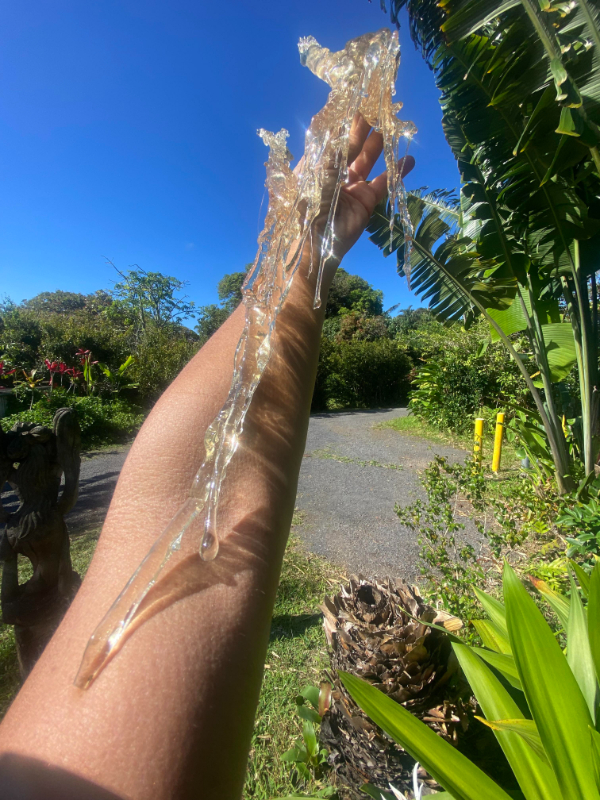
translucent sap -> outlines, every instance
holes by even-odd
[[[306,134],[304,158],[294,173],[290,167],[291,156],[286,145],[288,133],[284,129],[275,134],[262,130],[258,132],[269,149],[266,184],[270,203],[254,264],[242,289],[246,313],[244,330],[236,349],[232,385],[225,404],[205,434],[206,457],[193,482],[188,500],[166,527],[90,639],[74,684],[87,689],[123,643],[144,598],[156,583],[171,554],[179,549],[183,535],[198,532],[201,558],[211,560],[218,556],[219,542],[217,523],[219,495],[229,462],[236,451],[250,403],[269,360],[272,334],[315,220],[321,208],[324,183],[335,169],[337,176],[328,218],[320,246],[320,261],[314,306],[319,308],[323,267],[334,251],[334,218],[340,191],[347,178],[349,135],[354,116],[358,113],[383,137],[390,210],[390,236],[396,211],[400,214],[406,232],[411,230],[398,160],[399,141],[403,136],[409,140],[416,131],[412,123],[400,121],[396,116],[403,104],[392,102],[399,59],[398,34],[387,29],[351,40],[342,51],[334,53],[320,46],[312,36],[299,40],[301,62],[332,87],[326,105],[314,117]],[[410,248],[410,234],[406,235],[406,246]]]

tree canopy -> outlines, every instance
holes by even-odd
[[[353,275],[340,267],[337,271],[330,290],[326,307],[326,318],[333,317],[345,311],[354,311],[365,316],[379,316],[383,314],[383,292],[375,289],[364,279],[357,275]]]
[[[131,269],[126,272],[117,271],[122,280],[116,283],[112,291],[112,296],[121,307],[131,313],[134,323],[139,330],[145,332],[151,322],[158,328],[164,328],[177,324],[196,315],[195,303],[189,301],[187,295],[177,296],[188,283],[157,272],[147,272],[134,265],[137,269]]]

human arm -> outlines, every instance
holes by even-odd
[[[182,558],[166,581],[171,590],[159,613],[150,614],[88,692],[75,689],[73,680],[89,636],[163,528],[184,501],[203,454],[203,434],[227,398],[235,349],[243,326],[244,310],[242,305],[188,365],[159,401],[137,438],[121,474],[94,559],[74,603],[0,727],[0,783],[19,770],[12,796],[21,798],[29,780],[32,798],[46,798],[50,771],[57,782],[60,799],[103,797],[101,786],[118,798],[232,798],[240,796],[280,567],[295,500],[297,479],[304,447],[324,309],[312,310],[317,268],[310,273],[306,254],[278,319],[271,358],[248,413],[240,447],[230,465],[219,508],[219,528],[226,532],[216,561],[200,562],[196,542],[184,539]],[[385,193],[385,178],[378,177],[369,186],[365,181],[382,147],[378,134],[365,140],[369,128],[359,120],[353,130],[354,169],[341,197],[336,222],[338,261],[361,234],[378,199]],[[336,265],[330,263],[324,277],[324,299]],[[72,776],[81,776],[87,783],[85,796]]]

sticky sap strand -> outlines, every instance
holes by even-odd
[[[357,111],[383,138],[388,177],[391,237],[396,208],[404,224],[407,243],[412,232],[406,207],[404,190],[398,167],[398,142],[403,135],[409,138],[416,132],[412,123],[403,123],[394,116],[402,105],[391,103],[400,55],[397,34],[386,29],[348,42],[344,50],[333,54],[310,37],[299,40],[301,62],[332,87],[326,105],[314,117],[306,134],[304,160],[297,176],[291,170],[285,129],[276,134],[261,130],[259,134],[269,148],[266,185],[270,200],[255,262],[242,288],[246,312],[245,327],[235,352],[233,378],[228,399],[205,434],[205,460],[194,479],[189,498],[167,526],[90,639],[74,684],[87,689],[124,643],[143,600],[155,584],[172,554],[179,549],[183,535],[199,535],[201,558],[212,561],[218,554],[219,542],[217,527],[218,501],[229,462],[238,448],[248,408],[270,357],[272,333],[301,258],[308,236],[312,253],[312,227],[320,211],[326,172],[336,168],[337,176],[323,237],[315,297],[315,308],[321,304],[321,282],[326,261],[332,255],[335,242],[335,213],[341,190],[347,176],[350,128]]]

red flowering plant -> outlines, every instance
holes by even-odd
[[[91,350],[83,348],[79,348],[76,352],[76,356],[80,358],[80,363],[83,368],[83,375],[86,394],[91,395],[93,392],[95,385],[93,371],[93,366],[97,365],[98,361],[91,359],[93,358]]]
[[[52,392],[54,388],[54,375],[58,372],[59,368],[59,362],[55,361],[51,361],[46,357],[45,362],[46,367],[48,370],[50,375],[49,380],[50,391]]]
[[[5,361],[0,361],[0,384],[6,379],[15,374],[17,368],[9,368]]]

